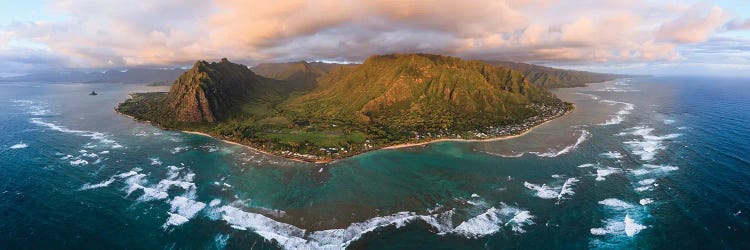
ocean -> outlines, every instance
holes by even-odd
[[[479,249],[750,249],[750,79],[694,77],[643,77],[591,84],[587,87],[554,90],[559,97],[576,105],[576,110],[515,139],[487,142],[440,142],[421,147],[379,150],[324,165],[291,161],[198,135],[162,130],[114,113],[113,108],[131,92],[163,91],[167,88],[116,84],[64,84],[20,83],[0,84],[0,249]],[[94,89],[98,96],[87,95]]]

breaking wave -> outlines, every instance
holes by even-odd
[[[104,187],[106,187],[113,183],[116,180],[114,179],[116,178],[112,177],[107,180],[100,183],[94,184],[87,183],[82,186],[79,190],[86,190],[99,188]]]
[[[604,206],[609,209],[607,212],[611,217],[602,221],[604,225],[603,227],[591,228],[589,232],[593,235],[601,236],[606,235],[623,235],[628,237],[632,237],[647,227],[638,223],[630,214],[638,214],[640,210],[638,206],[615,198],[610,198],[598,202],[599,204]],[[641,200],[640,203],[648,204],[650,200]]]
[[[627,132],[617,134],[621,136],[629,135],[641,137],[641,140],[635,139],[623,142],[630,149],[632,154],[640,156],[641,160],[646,161],[652,161],[658,152],[665,149],[664,141],[674,139],[680,136],[682,134],[669,134],[661,136],[652,135],[654,129],[646,126],[638,126],[632,128]]]
[[[239,208],[227,205],[215,209],[212,213],[218,214],[220,218],[234,228],[240,230],[250,230],[268,240],[275,240],[284,249],[343,249],[366,234],[383,228],[392,227],[399,228],[411,223],[418,221],[424,222],[431,227],[440,235],[452,234],[470,238],[478,238],[497,233],[504,228],[508,228],[515,233],[525,233],[524,227],[534,224],[533,220],[534,216],[526,210],[500,203],[499,208],[491,207],[484,212],[462,222],[457,226],[453,226],[454,209],[439,213],[424,215],[419,215],[413,212],[401,212],[384,216],[372,218],[362,222],[353,223],[345,228],[309,232],[304,229],[288,224],[276,221],[263,215],[244,211]]]
[[[21,142],[18,143],[13,145],[8,148],[13,149],[20,149],[27,148],[28,146],[28,144]]]
[[[580,130],[581,134],[578,138],[576,142],[574,144],[567,146],[559,151],[552,151],[544,153],[536,152],[530,152],[528,153],[534,154],[540,157],[556,157],[570,152],[578,148],[578,146],[588,139],[589,138],[591,134],[586,130]]]
[[[14,100],[13,103],[17,104],[15,105],[24,108],[26,112],[26,113],[33,116],[46,116],[53,115],[53,113],[48,109],[47,105],[41,102],[34,101],[28,100]]]
[[[623,106],[616,114],[612,115],[610,119],[601,124],[597,124],[600,125],[604,126],[606,125],[610,125],[619,124],[624,121],[624,115],[630,114],[632,110],[633,110],[635,106],[631,103],[623,102],[608,100],[602,100],[601,103],[606,103],[612,105],[617,105],[615,104],[623,105]]]
[[[109,139],[107,135],[101,132],[89,131],[68,129],[68,128],[53,123],[45,122],[40,118],[31,118],[30,122],[37,125],[42,126],[54,131],[86,137],[88,137],[99,142],[99,143],[111,146],[111,148],[121,148],[122,146],[113,140]]]
[[[528,189],[536,191],[534,196],[544,199],[555,199],[558,201],[555,203],[560,204],[564,200],[569,199],[576,194],[574,193],[573,186],[580,180],[576,178],[567,178],[562,185],[556,186],[544,184],[539,185],[527,182],[524,182],[524,186]]]

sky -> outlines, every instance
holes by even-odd
[[[750,0],[721,1],[651,0],[413,0],[284,0],[262,1],[226,0],[171,0],[149,1],[115,0],[32,0],[18,1],[0,0],[0,76],[35,72],[187,66],[200,59],[209,61],[224,58],[249,65],[262,62],[317,61],[360,62],[373,54],[406,53],[427,53],[451,55],[469,59],[518,61],[558,67],[603,72],[637,74],[731,75],[750,77]]]

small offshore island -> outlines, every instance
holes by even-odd
[[[547,87],[571,87],[614,79],[619,76],[576,71],[562,70],[521,63],[469,61],[454,57],[424,54],[394,54],[369,57],[362,65],[296,62],[291,63],[262,64],[252,68],[223,59],[215,63],[199,61],[172,84],[169,92],[145,93],[134,93],[116,108],[117,112],[163,128],[203,134],[248,146],[265,153],[302,161],[324,163],[377,149],[448,139],[463,139],[480,140],[506,137],[522,134],[536,126],[565,114],[574,108],[573,104],[564,102],[548,91]]]

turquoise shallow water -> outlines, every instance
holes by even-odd
[[[583,88],[555,90],[561,98],[576,103],[577,110],[516,139],[490,142],[440,142],[421,147],[376,151],[326,165],[304,164],[264,155],[206,137],[163,130],[118,115],[111,109],[130,92],[163,89],[139,86],[107,84],[51,84],[21,83],[0,85],[0,219],[0,249],[158,248],[193,249],[361,248],[374,249],[477,249],[684,248],[747,249],[750,245],[750,157],[750,81],[745,79],[657,77],[614,81]],[[87,95],[94,88],[100,96]]]

